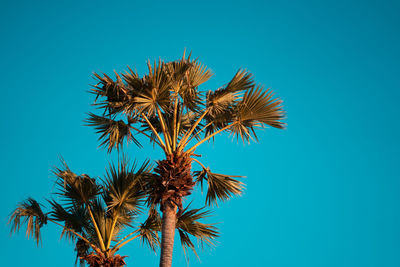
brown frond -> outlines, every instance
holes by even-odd
[[[114,255],[109,257],[105,257],[104,255],[99,255],[92,252],[92,253],[89,254],[85,256],[84,256],[80,258],[84,260],[88,263],[89,267],[122,267],[126,265],[126,263],[124,260],[127,256]]]

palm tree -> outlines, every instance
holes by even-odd
[[[284,114],[280,100],[274,97],[273,92],[255,84],[250,72],[240,69],[228,83],[214,91],[200,91],[199,86],[211,78],[212,74],[210,70],[196,59],[192,59],[190,55],[186,58],[185,53],[181,59],[170,62],[159,61],[152,64],[148,61],[148,73],[142,77],[128,67],[129,71],[122,74],[115,72],[116,78],[112,79],[108,75],[94,73],[97,83],[90,91],[96,95],[95,106],[102,110],[101,116],[89,112],[88,124],[95,127],[100,136],[101,146],[107,147],[109,153],[113,148],[122,149],[125,139],[128,144],[132,142],[141,147],[138,135],[143,135],[164,151],[165,159],[157,161],[154,178],[149,181],[147,203],[152,208],[158,205],[163,214],[162,219],[162,237],[160,267],[171,266],[175,230],[178,225],[177,218],[181,217],[184,211],[182,199],[190,195],[195,185],[207,184],[206,205],[213,205],[219,200],[223,201],[242,192],[243,183],[235,179],[240,176],[218,174],[213,172],[197,159],[202,156],[196,153],[196,149],[202,144],[213,139],[216,135],[226,132],[246,142],[257,139],[255,129],[270,126],[281,129],[285,126],[283,122]],[[192,162],[196,162],[201,170],[192,172]],[[209,241],[216,236],[208,235]],[[187,238],[180,235],[181,240]]]
[[[46,213],[42,210],[42,205],[30,197],[19,204],[10,217],[11,228],[12,232],[19,231],[22,222],[27,225],[27,237],[33,236],[39,246],[41,239],[41,228],[50,222],[62,227],[61,237],[65,236],[74,242],[78,260],[83,267],[85,262],[90,266],[118,267],[125,265],[124,257],[116,254],[119,249],[138,237],[144,242],[148,244],[151,249],[155,250],[159,243],[157,231],[160,231],[161,219],[157,212],[150,211],[148,218],[128,234],[122,235],[134,221],[141,212],[145,194],[142,186],[149,175],[150,166],[147,160],[135,173],[135,165],[129,168],[127,160],[123,160],[116,166],[110,164],[103,182],[99,184],[96,180],[85,174],[77,175],[71,171],[64,161],[63,167],[53,170],[57,177],[55,194],[59,196],[59,201],[49,200],[50,211]]]

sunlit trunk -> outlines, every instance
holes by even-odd
[[[162,226],[162,235],[161,250],[160,267],[171,267],[172,263],[172,259],[174,242],[174,238],[176,222],[176,212],[177,208],[176,205],[170,204],[166,204],[163,211]]]

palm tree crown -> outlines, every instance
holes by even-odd
[[[177,219],[188,209],[183,208],[182,199],[191,194],[194,186],[207,184],[206,204],[213,205],[219,200],[223,201],[242,192],[243,183],[237,180],[238,176],[226,175],[214,173],[200,162],[196,149],[205,142],[214,140],[215,135],[226,132],[246,142],[257,139],[255,129],[270,126],[281,129],[285,126],[281,100],[275,97],[271,90],[256,85],[251,74],[245,70],[239,70],[227,84],[213,91],[203,91],[198,87],[212,77],[211,71],[196,59],[192,59],[190,55],[186,58],[185,53],[181,59],[170,62],[159,61],[152,64],[148,61],[148,73],[141,77],[128,67],[129,71],[122,74],[115,73],[114,80],[105,74],[94,74],[97,83],[91,91],[96,95],[95,105],[103,111],[101,115],[90,113],[86,123],[95,127],[100,135],[101,145],[106,147],[110,153],[114,148],[121,149],[125,142],[142,146],[137,135],[144,135],[153,143],[161,148],[165,154],[165,159],[157,161],[153,177],[149,181],[146,201],[150,207],[159,206],[166,217],[166,208],[173,210],[168,214],[174,214],[177,209]],[[192,171],[193,160],[201,167],[198,171]],[[186,237],[180,235],[181,239]]]
[[[59,200],[49,200],[50,211],[46,213],[42,210],[42,205],[35,200],[30,198],[19,204],[10,217],[11,229],[14,233],[19,230],[22,222],[27,225],[27,237],[33,236],[38,245],[41,239],[40,234],[41,228],[49,222],[55,223],[63,228],[61,234],[74,242],[77,255],[77,261],[79,260],[82,266],[87,262],[89,266],[125,266],[124,257],[115,254],[119,249],[131,241],[137,238],[148,244],[151,249],[155,250],[159,243],[157,231],[159,231],[161,220],[157,212],[150,212],[145,222],[138,225],[135,230],[124,236],[123,232],[127,230],[128,226],[133,227],[134,222],[142,211],[145,192],[143,188],[144,181],[148,178],[150,165],[146,161],[136,172],[134,167],[129,167],[127,161],[123,160],[116,166],[110,164],[103,182],[99,182],[85,174],[75,175],[64,162],[63,167],[53,170],[57,177],[57,190],[55,194],[59,196]]]

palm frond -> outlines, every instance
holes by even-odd
[[[246,91],[242,99],[235,108],[234,121],[234,125],[231,129],[232,133],[238,137],[240,136],[243,141],[248,141],[252,134],[256,139],[255,130],[254,132],[255,127],[261,127],[264,125],[268,125],[276,128],[283,129],[285,125],[282,121],[284,118],[284,112],[282,108],[282,101],[277,98],[273,98],[274,95],[272,91],[268,90],[264,91],[262,87],[259,87]]]
[[[226,86],[215,91],[208,91],[206,98],[207,102],[207,106],[210,115],[214,116],[227,110],[231,108],[234,103],[239,97],[239,92],[248,90],[254,87],[255,84],[252,78],[252,74],[244,70],[239,70],[232,79]]]
[[[136,105],[137,110],[151,116],[155,115],[158,107],[160,107],[164,110],[168,110],[170,106],[170,81],[167,74],[165,70],[164,63],[160,60],[157,65],[156,61],[153,66],[148,61],[148,65],[149,73],[143,79],[143,90],[133,99]]]
[[[106,171],[105,187],[106,201],[108,209],[112,209],[116,208],[135,213],[140,212],[140,205],[145,195],[143,177],[150,174],[150,165],[148,160],[144,162],[137,171],[135,171],[136,165],[135,163],[130,167],[127,159],[124,157],[119,160],[118,166],[110,164],[108,169]]]
[[[63,162],[63,166],[60,168],[56,168],[52,171],[58,178],[56,182],[59,190],[56,194],[61,195],[64,201],[71,206],[80,206],[87,203],[101,193],[101,186],[97,185],[95,179],[92,178],[85,174],[79,176],[72,172],[69,168],[65,162]]]
[[[43,212],[40,206],[42,205],[32,198],[28,198],[28,199],[20,203],[10,216],[8,224],[11,224],[11,232],[15,232],[19,231],[21,224],[21,220],[23,220],[22,224],[23,223],[27,225],[27,229],[26,234],[28,238],[31,236],[35,239],[38,246],[41,239],[40,230],[43,225],[47,224],[47,220],[48,218],[47,214],[43,213]]]
[[[143,82],[141,78],[139,76],[137,72],[134,72],[128,65],[129,72],[127,72],[124,74],[122,74],[123,77],[125,82],[130,90],[129,91],[130,94],[132,98],[138,95],[143,89]]]
[[[202,103],[200,94],[198,90],[198,86],[207,81],[212,77],[212,73],[206,66],[201,63],[197,60],[189,60],[190,66],[187,71],[180,89],[179,94],[183,100],[182,103],[186,108],[195,112],[198,112],[201,108]]]
[[[188,87],[192,87],[195,88],[209,80],[213,75],[211,71],[203,64],[196,59],[190,61],[190,62],[192,66],[188,70],[187,79],[186,83]]]
[[[94,78],[97,80],[97,84],[93,86],[91,92],[96,95],[96,100],[100,97],[104,97],[106,99],[97,104],[100,108],[104,108],[108,113],[113,114],[126,110],[126,103],[129,102],[132,98],[127,87],[126,87],[118,73],[116,73],[116,79],[115,81],[104,73],[103,73],[102,77],[100,74],[94,73]]]
[[[149,216],[144,223],[141,224],[139,228],[140,229],[139,234],[140,234],[140,238],[143,244],[145,243],[154,251],[160,246],[160,242],[159,237],[157,232],[161,231],[161,218],[158,212],[154,209],[150,209]]]
[[[66,209],[59,203],[53,200],[48,201],[52,208],[52,210],[49,214],[50,218],[56,221],[63,222],[64,224],[64,228],[61,234],[61,238],[65,235],[68,239],[73,240],[77,239],[76,235],[72,234],[68,229],[71,229],[77,233],[81,234],[86,235],[85,233],[88,228],[90,224],[90,219],[86,209],[82,206],[71,206]]]
[[[205,243],[210,246],[215,246],[215,240],[219,235],[218,231],[214,224],[205,224],[198,221],[206,218],[210,216],[210,211],[203,211],[204,208],[197,209],[193,209],[189,210],[189,204],[177,218],[176,228],[177,228],[180,236],[182,245],[186,251],[187,247],[191,249],[197,254],[195,248],[191,240],[189,234],[200,240],[202,245]]]
[[[193,66],[191,62],[190,63],[190,58],[187,59],[183,57],[182,59],[170,62],[165,63],[165,70],[171,83],[171,87],[174,92],[179,92],[181,83],[185,78],[189,69]]]
[[[189,234],[181,229],[178,229],[178,231],[181,243],[184,253],[185,256],[188,262],[189,257],[187,251],[189,249],[191,249],[196,256],[199,257],[197,253],[196,249],[191,239],[190,238]]]
[[[234,195],[240,195],[244,188],[244,183],[232,178],[237,177],[244,177],[242,176],[236,176],[228,175],[213,173],[208,168],[201,171],[197,171],[193,173],[196,178],[196,183],[200,183],[202,188],[203,184],[203,179],[207,180],[208,190],[207,188],[206,203],[208,205],[217,204],[217,200],[226,201]]]
[[[93,126],[97,130],[96,133],[101,134],[99,138],[101,142],[100,146],[107,147],[108,152],[110,153],[114,147],[118,150],[123,147],[123,142],[126,138],[127,143],[132,142],[136,144],[137,146],[142,147],[140,143],[132,134],[130,130],[129,123],[127,124],[122,120],[118,120],[118,121],[91,113],[88,113],[89,117],[85,121],[87,126]]]
[[[233,109],[232,107],[228,107],[215,112],[211,112],[206,115],[205,118],[207,125],[206,129],[205,130],[205,136],[208,136],[221,129],[225,127],[233,121]]]

